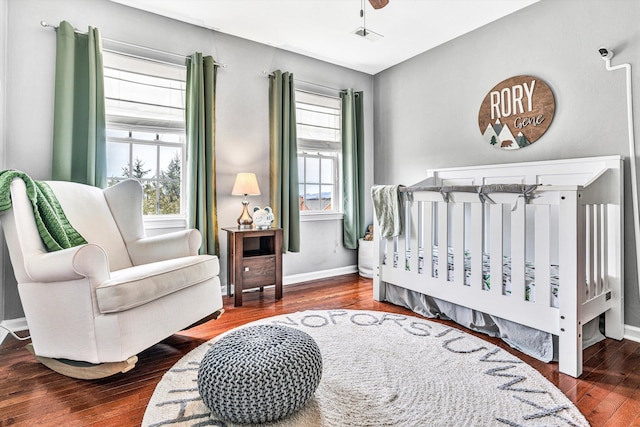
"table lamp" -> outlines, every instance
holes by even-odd
[[[247,195],[261,195],[255,173],[238,173],[232,190],[232,195],[243,195],[244,199],[242,203],[243,207],[242,213],[237,220],[239,229],[251,228],[252,226],[253,220],[248,210],[248,204]]]

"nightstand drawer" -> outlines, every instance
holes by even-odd
[[[242,273],[243,279],[243,289],[247,289],[255,287],[275,284],[276,278],[276,267],[275,265],[276,255],[264,256],[248,258],[245,258],[243,262],[243,269]]]

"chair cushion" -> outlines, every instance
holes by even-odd
[[[96,244],[103,248],[107,254],[109,261],[109,266],[112,271],[127,268],[133,265],[130,259],[126,246],[106,200],[102,189],[72,182],[54,181],[47,181],[60,203],[70,223],[84,238],[87,242]]]
[[[112,313],[127,310],[147,303],[219,275],[219,261],[216,256],[206,255],[197,255],[136,266],[117,271],[111,272],[111,278],[96,288],[97,302],[101,313]]]

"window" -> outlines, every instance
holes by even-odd
[[[341,147],[341,100],[337,98],[308,92],[296,89],[296,107],[300,208],[301,212],[341,212],[340,193]]]
[[[144,215],[181,215],[184,211],[184,186],[183,167],[186,154],[185,113],[186,67],[160,63],[104,51],[104,60],[107,142],[107,173],[109,186],[127,178],[137,178],[143,186]]]

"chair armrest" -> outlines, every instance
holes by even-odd
[[[107,256],[103,249],[99,246],[94,244],[86,244],[71,248],[53,252],[40,253],[26,257],[25,262],[25,269],[30,278],[36,282],[56,282],[81,279],[86,277],[91,279],[96,283],[100,283],[110,278],[109,266]]]
[[[149,237],[133,241],[127,244],[130,256],[134,265],[139,265],[187,256],[197,255],[202,242],[201,233],[195,229],[190,229]]]

